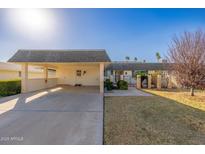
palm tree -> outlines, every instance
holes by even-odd
[[[131,59],[129,58],[131,57],[127,56],[125,58],[127,61]]]
[[[156,52],[156,56],[158,63],[161,58],[160,53],[158,52]]]
[[[137,61],[138,60],[137,57],[134,57],[134,61]]]

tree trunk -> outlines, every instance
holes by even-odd
[[[192,86],[190,92],[191,96],[194,96],[194,88]]]

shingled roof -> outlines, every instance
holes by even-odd
[[[129,62],[113,62],[113,63],[109,65],[106,69],[109,70],[134,70],[132,71],[137,70],[169,70],[171,65],[172,64],[166,63],[145,63]]]
[[[69,62],[109,62],[111,61],[105,50],[97,49],[99,50],[19,50],[7,61],[10,62],[54,62],[58,63]]]

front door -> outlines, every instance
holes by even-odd
[[[123,75],[123,71],[119,70],[115,72],[115,80],[117,83],[120,79],[120,76]]]
[[[76,70],[76,78],[75,85],[82,85],[82,70]]]
[[[81,70],[76,70],[76,74],[75,85],[82,85],[83,83],[83,71]]]

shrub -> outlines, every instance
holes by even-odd
[[[21,81],[19,80],[10,80],[6,81],[0,81],[0,96],[8,96],[20,93],[21,91]]]
[[[127,82],[123,80],[119,80],[117,83],[117,85],[118,89],[123,90],[128,90],[128,83]]]
[[[107,89],[109,91],[113,89],[113,82],[110,81],[110,79],[106,79],[104,83],[104,85]]]
[[[139,75],[142,77],[146,77],[147,76],[147,72],[145,71],[137,71],[136,74],[136,78],[138,74]]]

